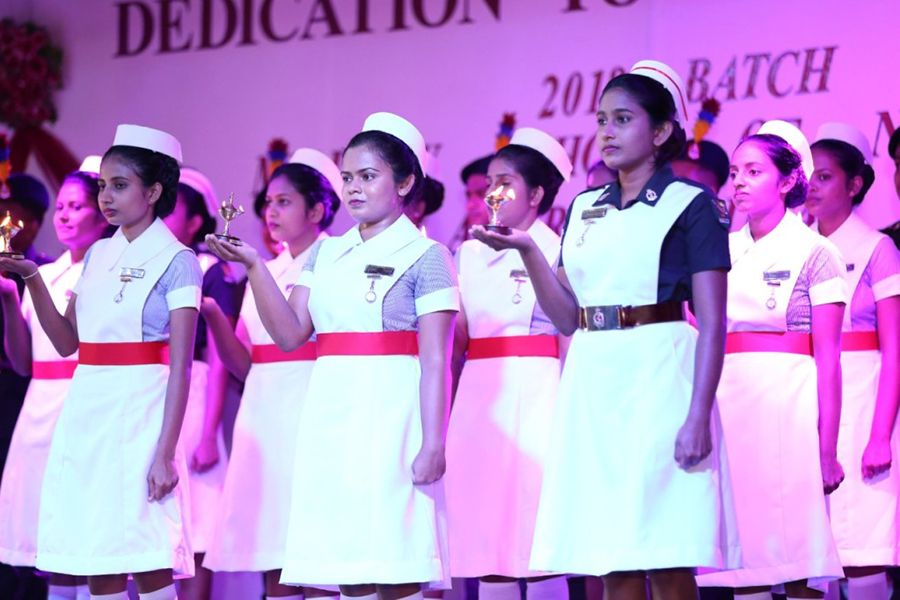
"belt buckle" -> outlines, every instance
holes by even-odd
[[[608,306],[585,307],[582,311],[583,330],[591,331],[618,330],[623,328],[623,307],[620,305],[612,305]]]

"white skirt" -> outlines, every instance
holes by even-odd
[[[894,460],[888,472],[871,479],[863,479],[861,471],[862,456],[870,437],[881,366],[881,354],[877,351],[842,352],[843,389],[840,431],[838,441],[838,456],[845,473],[845,478],[838,489],[829,496],[831,525],[841,562],[845,566],[857,566],[900,565],[900,501],[900,433],[895,425],[892,441],[892,453]]]
[[[234,427],[230,460],[217,516],[214,539],[204,559],[203,566],[216,571],[268,571],[282,568],[287,534],[287,525],[291,496],[291,475],[294,471],[299,417],[306,401],[306,392],[314,361],[294,361],[288,362],[253,364],[248,375]]]
[[[604,576],[610,572],[688,567],[724,568],[739,565],[740,551],[733,520],[725,450],[721,441],[715,409],[713,416],[714,450],[710,456],[694,467],[683,471],[674,460],[675,439],[690,406],[697,333],[686,322],[645,325],[629,330],[594,332],[577,331],[572,340],[560,385],[541,497],[530,569]]]
[[[298,585],[329,586],[344,584],[378,584],[423,583],[432,588],[449,587],[443,482],[418,486],[412,484],[412,464],[421,447],[422,433],[419,400],[420,365],[417,358],[409,356],[328,356],[317,359],[297,436],[297,455],[282,583]]]
[[[221,427],[217,434],[217,442],[219,461],[210,469],[202,473],[197,473],[189,469],[188,481],[191,492],[191,526],[193,549],[195,553],[203,553],[207,551],[214,535],[216,514],[223,490],[228,460]],[[202,436],[206,410],[207,388],[209,368],[207,363],[195,360],[193,364],[189,396],[182,429],[181,440],[188,466]]]
[[[147,476],[156,452],[163,419],[165,396],[169,370],[165,365],[109,366],[78,365],[62,409],[52,441],[41,496],[36,566],[45,571],[78,575],[99,575],[173,569],[176,575],[194,575],[194,563],[189,530],[190,516],[190,497],[186,466],[180,443],[174,461],[181,483],[160,502],[149,502]]]
[[[29,386],[14,430],[5,464],[0,492],[0,562],[15,566],[34,567],[37,551],[37,535],[41,490],[54,430],[70,383],[69,379],[47,380],[33,379]]]
[[[740,570],[702,575],[698,579],[699,585],[737,587],[772,585],[808,578],[810,587],[820,587],[829,581],[843,576],[826,511],[819,451],[816,367],[812,357],[783,353],[741,353],[727,355],[718,391],[720,413],[728,446],[733,488],[744,562]]]
[[[447,434],[447,470],[445,481],[449,530],[450,572],[452,577],[478,577],[492,574],[510,577],[527,577],[547,574],[528,568],[559,377],[560,360],[546,357],[504,357],[467,361],[460,379]]]

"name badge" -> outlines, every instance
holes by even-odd
[[[606,216],[608,210],[608,206],[602,206],[600,207],[587,209],[582,212],[581,215],[582,220],[587,220],[591,219],[602,218]]]
[[[516,281],[517,285],[516,290],[511,299],[514,304],[518,304],[522,302],[521,288],[522,284],[529,278],[527,271],[523,269],[514,269],[510,271],[510,277]]]
[[[391,276],[394,272],[394,268],[389,266],[370,265],[366,265],[364,272],[371,281],[370,287],[365,296],[365,300],[369,303],[374,303],[377,299],[377,295],[375,291],[375,282],[383,276]]]
[[[131,268],[122,268],[120,271],[120,281],[127,281],[133,279],[142,279],[146,273],[143,269]]]
[[[388,266],[366,265],[364,273],[368,275],[383,276],[389,276],[393,275],[395,268]]]
[[[781,271],[772,271],[763,273],[763,279],[767,282],[782,281],[790,279],[791,275],[790,270],[783,270]]]

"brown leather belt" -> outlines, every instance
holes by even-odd
[[[619,305],[579,307],[579,327],[586,331],[597,331],[627,329],[642,325],[657,323],[683,321],[685,317],[683,302],[671,301],[656,304],[639,306],[625,306]]]

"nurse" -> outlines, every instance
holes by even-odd
[[[204,300],[203,315],[208,320],[221,358],[233,375],[244,382],[244,390],[234,427],[231,458],[213,540],[204,564],[214,571],[259,571],[265,573],[267,597],[323,596],[323,591],[279,584],[287,539],[287,526],[293,482],[298,494],[309,493],[302,480],[293,480],[294,464],[298,422],[316,355],[314,342],[290,352],[281,352],[263,326],[252,288],[245,295],[236,330],[214,300]],[[283,297],[288,298],[315,242],[327,237],[325,231],[332,222],[340,203],[333,186],[342,185],[338,168],[327,156],[313,149],[298,149],[289,162],[276,168],[268,182],[262,214],[272,238],[285,248],[277,257],[263,265],[275,281]]]
[[[697,598],[693,567],[734,567],[740,548],[725,524],[730,504],[724,449],[715,434],[718,425],[713,403],[723,357],[728,217],[718,201],[703,188],[675,178],[667,163],[681,153],[685,140],[686,104],[680,77],[667,64],[641,60],[631,71],[608,82],[599,102],[597,139],[604,163],[618,171],[617,182],[581,194],[572,202],[564,229],[561,256],[556,274],[529,233],[514,230],[506,237],[475,226],[474,235],[495,249],[516,248],[522,256],[541,307],[561,333],[573,335],[559,389],[529,569],[602,575],[606,591],[612,599],[646,597],[648,578],[653,598]],[[700,334],[685,321],[684,301],[692,301]]]
[[[53,432],[77,362],[77,357],[63,358],[55,349],[37,319],[30,297],[27,292],[20,306],[17,287],[11,279],[0,278],[0,302],[3,306],[5,323],[4,342],[10,359],[19,374],[32,377],[13,435],[0,489],[0,562],[15,566],[34,567],[37,550],[37,530],[41,488]],[[79,171],[66,175],[58,195],[53,220],[58,239],[68,248],[58,261],[39,267],[57,311],[64,311],[81,272],[85,254],[92,244],[112,232],[98,205],[98,173],[100,156],[86,158]],[[85,598],[88,592],[85,580],[76,590],[76,579],[70,575],[51,574],[48,599],[75,598],[78,592]]]
[[[546,573],[529,569],[532,541],[560,371],[558,331],[536,302],[535,293],[519,253],[508,249],[496,251],[477,240],[464,241],[456,255],[462,301],[454,342],[454,371],[461,371],[448,431],[446,485],[450,548],[450,570],[453,577],[480,577],[480,598],[520,598],[518,578],[526,577],[528,598],[567,598],[568,590],[565,577],[546,578]],[[537,129],[521,128],[491,161],[487,174],[488,191],[502,189],[502,194],[516,197],[497,212],[504,225],[529,233],[548,265],[556,264],[560,239],[539,217],[551,208],[562,183],[570,177],[573,168],[563,147],[549,135]]]
[[[210,598],[212,578],[209,570],[201,566],[212,539],[216,512],[221,497],[227,466],[227,458],[221,426],[228,373],[209,341],[208,324],[201,318],[198,322],[190,389],[182,433],[182,440],[188,462],[191,493],[191,522],[192,544],[195,554],[195,577],[179,581],[179,594],[187,600],[203,600]],[[243,286],[234,282],[227,264],[200,248],[206,235],[215,231],[218,202],[214,188],[207,177],[195,169],[181,168],[178,188],[178,199],[175,210],[163,220],[180,242],[195,251],[203,273],[202,295],[216,300],[233,324],[236,320]]]
[[[403,214],[404,205],[416,199],[422,186],[426,145],[420,132],[407,120],[389,113],[375,113],[366,120],[362,132],[351,139],[343,154],[343,203],[358,225],[343,235],[316,244],[287,302],[252,248],[230,246],[208,238],[212,248],[225,258],[244,262],[264,327],[282,351],[294,351],[316,333],[317,358],[296,434],[297,446],[293,477],[304,489],[292,495],[282,582],[313,586],[340,585],[342,596],[389,600],[405,597],[421,598],[421,583],[443,588],[448,584],[444,498],[441,479],[445,469],[444,432],[449,393],[452,332],[458,307],[458,285],[448,249],[424,237]],[[285,396],[298,393],[294,390],[280,390]]]
[[[844,123],[827,123],[820,127],[812,151],[815,170],[811,179],[806,208],[817,220],[817,230],[840,249],[846,266],[850,304],[844,315],[841,362],[843,374],[841,422],[837,457],[846,468],[846,479],[830,498],[830,520],[840,559],[847,575],[850,600],[888,598],[887,580],[882,567],[900,564],[900,537],[898,517],[900,490],[900,474],[891,459],[897,444],[895,425],[900,399],[900,254],[890,238],[866,224],[852,209],[863,201],[875,178],[872,153],[867,139],[858,129]]]
[[[783,585],[788,598],[822,597],[814,588],[843,575],[826,510],[825,496],[839,486],[844,476],[836,451],[841,405],[840,331],[847,296],[846,271],[838,252],[830,242],[807,227],[791,209],[804,203],[814,166],[808,143],[799,129],[783,121],[769,121],[754,135],[744,139],[732,154],[730,172],[736,210],[745,213],[749,223],[729,237],[733,269],[729,275],[726,358],[718,398],[729,455],[744,565],[740,570],[702,576],[700,584],[735,587],[744,600],[770,598],[770,587]]]
[[[78,363],[54,432],[41,495],[36,566],[42,570],[88,576],[91,594],[113,600],[125,600],[128,573],[133,574],[141,598],[156,600],[176,598],[172,572],[192,576],[194,567],[189,531],[189,495],[187,486],[179,483],[187,478],[186,462],[178,442],[188,393],[201,283],[201,271],[195,255],[178,241],[161,220],[175,208],[181,151],[179,142],[166,132],[134,125],[119,125],[114,142],[101,162],[99,182],[101,211],[109,223],[119,227],[112,238],[95,243],[85,256],[85,266],[63,314],[58,313],[42,275],[32,262],[0,259],[0,269],[17,272],[24,277],[42,327],[60,356],[69,356],[78,350]],[[169,347],[169,366],[164,363],[164,348]]]

